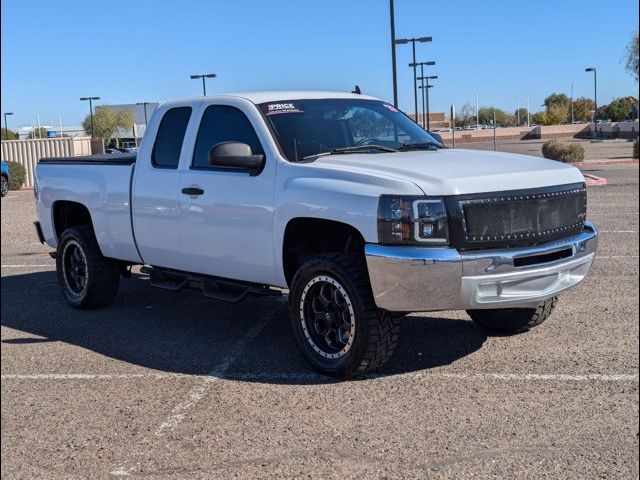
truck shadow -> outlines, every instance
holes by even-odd
[[[325,377],[314,375],[295,346],[288,318],[285,298],[256,298],[234,305],[207,300],[197,291],[170,292],[151,288],[142,275],[123,281],[116,302],[107,308],[83,311],[74,310],[66,304],[58,290],[55,272],[48,271],[2,277],[2,325],[27,335],[4,331],[3,348],[34,349],[33,355],[45,353],[47,347],[37,344],[59,342],[92,351],[104,356],[102,371],[122,371],[121,362],[162,372],[195,375],[206,374],[228,360],[231,352],[257,321],[264,323],[264,328],[255,339],[247,343],[224,375],[229,378],[266,383],[315,383],[328,381]],[[472,322],[427,315],[406,317],[402,320],[400,341],[394,357],[380,370],[379,375],[389,376],[447,365],[478,350],[486,340],[486,334]],[[60,361],[60,365],[71,365],[69,371],[28,373],[90,373],[74,360],[75,352],[67,347],[56,350],[71,357]]]

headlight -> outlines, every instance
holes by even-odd
[[[429,244],[442,246],[448,244],[448,225],[445,205],[443,199],[433,199],[422,197],[417,197],[382,195],[379,200],[378,215],[378,239],[381,244],[403,244],[408,245]]]

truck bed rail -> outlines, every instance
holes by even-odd
[[[92,165],[131,165],[136,162],[137,154],[124,154],[120,155],[110,154],[104,154],[102,155],[79,156],[75,157],[49,157],[41,158],[38,163],[47,164],[64,164],[75,165],[79,164]]]

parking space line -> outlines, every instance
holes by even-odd
[[[103,380],[140,379],[144,380],[185,379],[201,379],[209,385],[217,380],[258,381],[316,381],[333,382],[338,380],[312,372],[308,373],[256,373],[222,374],[217,378],[210,375],[170,374],[20,374],[1,374],[0,380]],[[630,373],[614,373],[610,374],[596,373],[571,374],[553,373],[479,373],[414,372],[409,373],[393,374],[376,373],[365,375],[361,377],[369,380],[398,378],[419,379],[485,380],[522,381],[582,382],[586,381],[605,382],[637,382],[639,378],[638,374]],[[203,398],[202,383],[190,390],[188,400],[180,404],[185,406],[173,411],[183,414]],[[215,371],[228,370],[233,363],[231,353]],[[241,342],[243,349],[249,341],[259,334],[260,328],[256,328],[256,332],[250,340],[247,335]],[[162,428],[164,430],[177,424],[172,423]],[[242,347],[233,353],[241,354]],[[163,422],[162,426],[170,422]]]
[[[599,233],[607,234],[614,233],[636,233],[634,234],[640,233],[636,230],[600,230]]]
[[[19,264],[15,265],[1,265],[0,267],[3,268],[18,268],[39,267],[55,267],[55,264]]]
[[[587,217],[596,216],[600,216],[604,215],[611,216],[616,216],[635,215],[635,216],[639,215],[639,212],[597,212],[595,213],[589,213],[588,212]]]
[[[256,323],[252,327],[245,336],[240,339],[218,366],[212,370],[196,385],[190,390],[185,400],[174,407],[170,416],[158,426],[154,435],[161,436],[178,425],[185,417],[188,411],[197,405],[206,395],[215,383],[223,380],[227,372],[237,360],[251,341],[253,341],[273,318],[276,313],[273,313],[264,317]]]

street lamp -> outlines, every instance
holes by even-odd
[[[429,116],[430,112],[429,93],[429,88],[433,88],[433,85],[429,84],[429,80],[433,80],[438,79],[438,76],[425,76],[417,78],[423,82],[421,86],[423,97],[423,110],[426,115],[426,120],[425,127],[428,132],[430,129],[430,120]]]
[[[151,102],[137,102],[136,105],[140,105],[143,106],[144,110],[145,128],[147,125],[147,105]]]
[[[90,111],[91,131],[91,137],[93,140],[94,136],[94,127],[93,114],[92,101],[94,100],[98,100],[101,98],[96,96],[95,96],[93,97],[82,97],[81,96],[80,101],[89,101]]]
[[[424,76],[424,66],[432,66],[436,64],[436,62],[434,61],[428,61],[426,62],[414,62],[416,66],[420,65],[420,77]],[[423,115],[424,113],[424,97],[423,99]],[[423,128],[425,125],[425,120],[423,117]],[[409,64],[410,68],[414,66],[414,64]],[[417,118],[416,116],[416,120],[417,122]],[[415,73],[415,68],[414,71]]]
[[[14,115],[14,113],[12,112],[6,112],[4,113],[5,131],[5,136],[7,140],[9,139],[8,135],[9,130],[8,129],[7,116]]]
[[[412,43],[412,47],[413,61],[409,66],[413,67],[414,98],[414,106],[416,117],[416,124],[417,122],[417,112],[418,108],[417,97],[417,80],[416,82],[417,73],[416,68],[418,64],[416,62],[416,42],[419,43],[431,42],[433,37],[417,37],[419,38],[397,39],[394,41],[394,45]]]
[[[205,78],[214,78],[218,76],[217,75],[212,73],[207,74],[198,74],[190,75],[191,80],[192,79],[202,79],[203,92],[203,96],[207,96],[206,89]]]
[[[574,83],[572,83],[571,86],[571,124],[575,123],[574,122],[574,97],[573,99],[574,93]]]
[[[396,60],[395,37],[395,25],[394,4],[394,0],[390,0],[389,4],[390,10],[390,25],[391,43],[392,65],[392,71],[393,93],[394,106],[397,108],[398,107],[397,84],[397,73]]]
[[[595,108],[593,117],[594,129],[592,136],[595,137],[597,133],[596,130],[596,125],[598,112],[597,99],[597,73],[595,67],[590,67],[585,69],[585,72],[593,72],[594,86],[594,104]]]

